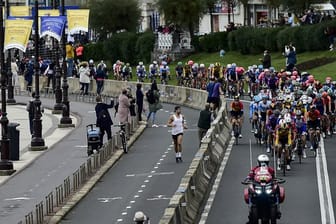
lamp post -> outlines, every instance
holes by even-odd
[[[7,67],[8,83],[8,96],[7,103],[10,104],[15,104],[16,102],[16,100],[14,98],[14,89],[12,80],[13,74],[11,70],[11,49],[8,49],[7,63]],[[10,12],[9,0],[6,0],[6,15],[7,19],[8,19]]]
[[[7,117],[6,106],[6,96],[7,80],[7,76],[5,71],[4,52],[3,54],[4,44],[4,39],[3,16],[3,10],[4,2],[1,0],[0,3],[0,55],[1,77],[1,103],[2,101],[1,109],[2,115],[0,120],[2,132],[1,135],[1,152],[0,171],[0,175],[4,176],[5,175],[10,175],[16,171],[13,168],[13,164],[9,159],[9,149],[8,128],[8,124],[9,122]]]
[[[39,61],[38,62],[39,56],[39,32],[38,27],[39,29],[38,18],[38,9],[39,5],[38,4],[38,0],[35,0],[35,14],[34,18],[35,46],[35,59],[34,63],[35,83],[35,98],[33,103],[34,107],[33,131],[33,136],[30,149],[33,151],[38,151],[48,149],[45,145],[44,139],[42,137],[42,126],[41,115],[42,117],[41,110],[41,105],[39,87],[39,80],[40,76]]]
[[[63,55],[62,53],[63,61],[62,65],[63,77],[62,89],[63,97],[63,110],[62,117],[58,126],[61,128],[66,127],[73,127],[76,125],[72,124],[72,120],[70,117],[70,104],[68,98],[68,89],[69,87],[67,81],[67,67],[65,57],[66,59],[66,48],[65,43],[66,45],[65,34],[65,30],[64,28],[62,35]],[[62,16],[65,16],[65,4],[64,0],[61,1],[62,7]]]

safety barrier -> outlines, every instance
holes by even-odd
[[[207,196],[211,184],[225,151],[226,146],[230,137],[229,134],[230,127],[226,119],[227,117],[226,104],[222,98],[222,104],[216,118],[203,141],[200,148],[182,180],[176,193],[172,198],[159,224],[191,223],[195,223],[198,212]],[[120,146],[121,140],[119,135],[114,135],[112,140],[103,146],[99,154],[95,154],[91,157],[74,172],[72,176],[64,179],[63,184],[58,186],[55,191],[48,194],[44,208],[42,201],[36,209],[36,216],[31,212],[25,216],[25,224],[40,224],[58,211],[89,178],[95,175],[97,171],[113,154]],[[174,86],[164,85],[158,85],[160,92],[160,101],[163,102],[186,106],[197,109],[202,109],[206,106],[207,92],[200,90]],[[111,80],[106,80],[104,86],[104,93],[103,97],[105,102],[109,102],[110,96],[118,96],[124,88],[129,88],[135,93],[137,83]],[[79,81],[75,78],[68,79],[69,89],[69,101],[74,101],[95,103],[96,92],[96,87],[94,81],[92,90],[89,94],[84,96],[79,94]],[[131,134],[137,127],[137,122],[134,116],[129,126]],[[145,92],[150,88],[150,84],[146,83],[142,83]],[[54,97],[51,93],[44,97]]]

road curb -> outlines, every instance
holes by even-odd
[[[91,177],[89,179],[81,188],[78,192],[74,193],[71,197],[56,213],[56,214],[51,217],[47,222],[48,223],[59,223],[65,215],[73,209],[92,189],[95,185],[108,171],[123,155],[124,154],[122,150],[117,150],[111,157],[102,167],[98,169],[96,173]],[[127,144],[130,149],[131,152],[133,150],[129,147],[131,147],[134,143],[140,136],[146,128],[146,124],[141,124],[139,127],[130,138]]]

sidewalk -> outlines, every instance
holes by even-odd
[[[7,116],[10,123],[17,123],[20,125],[16,129],[20,131],[19,142],[20,156],[18,161],[13,161],[14,170],[17,172],[9,176],[0,176],[0,186],[23,170],[36,159],[47,151],[29,151],[29,147],[32,139],[31,138],[29,126],[28,112],[26,110],[26,105],[22,104],[16,104],[14,105],[7,105]],[[50,148],[62,139],[71,132],[75,128],[58,128],[59,121],[62,115],[58,114],[52,114],[52,111],[48,109],[45,109],[42,115],[42,135],[46,146]],[[71,116],[73,123],[76,127],[77,121],[77,117]],[[1,133],[0,136],[1,139]]]

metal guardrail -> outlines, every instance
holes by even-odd
[[[67,177],[63,180],[63,184],[58,185],[55,189],[55,191],[51,192],[46,196],[45,195],[45,200],[35,205],[35,210],[32,211],[25,215],[24,220],[19,221],[18,224],[42,224],[47,222],[47,220],[61,208],[73,194],[80,190],[84,183],[98,171],[111,157],[116,151],[116,150],[121,148],[121,141],[117,139],[121,137],[116,133],[108,142],[104,144],[97,154],[94,154],[85,162],[71,175]],[[78,97],[78,94],[72,94],[72,100],[77,99],[85,100],[83,102],[95,103],[95,95],[92,94],[84,97]],[[130,133],[133,133],[138,126],[136,118],[132,118],[130,125]],[[103,96],[107,102],[111,97],[109,96]]]

